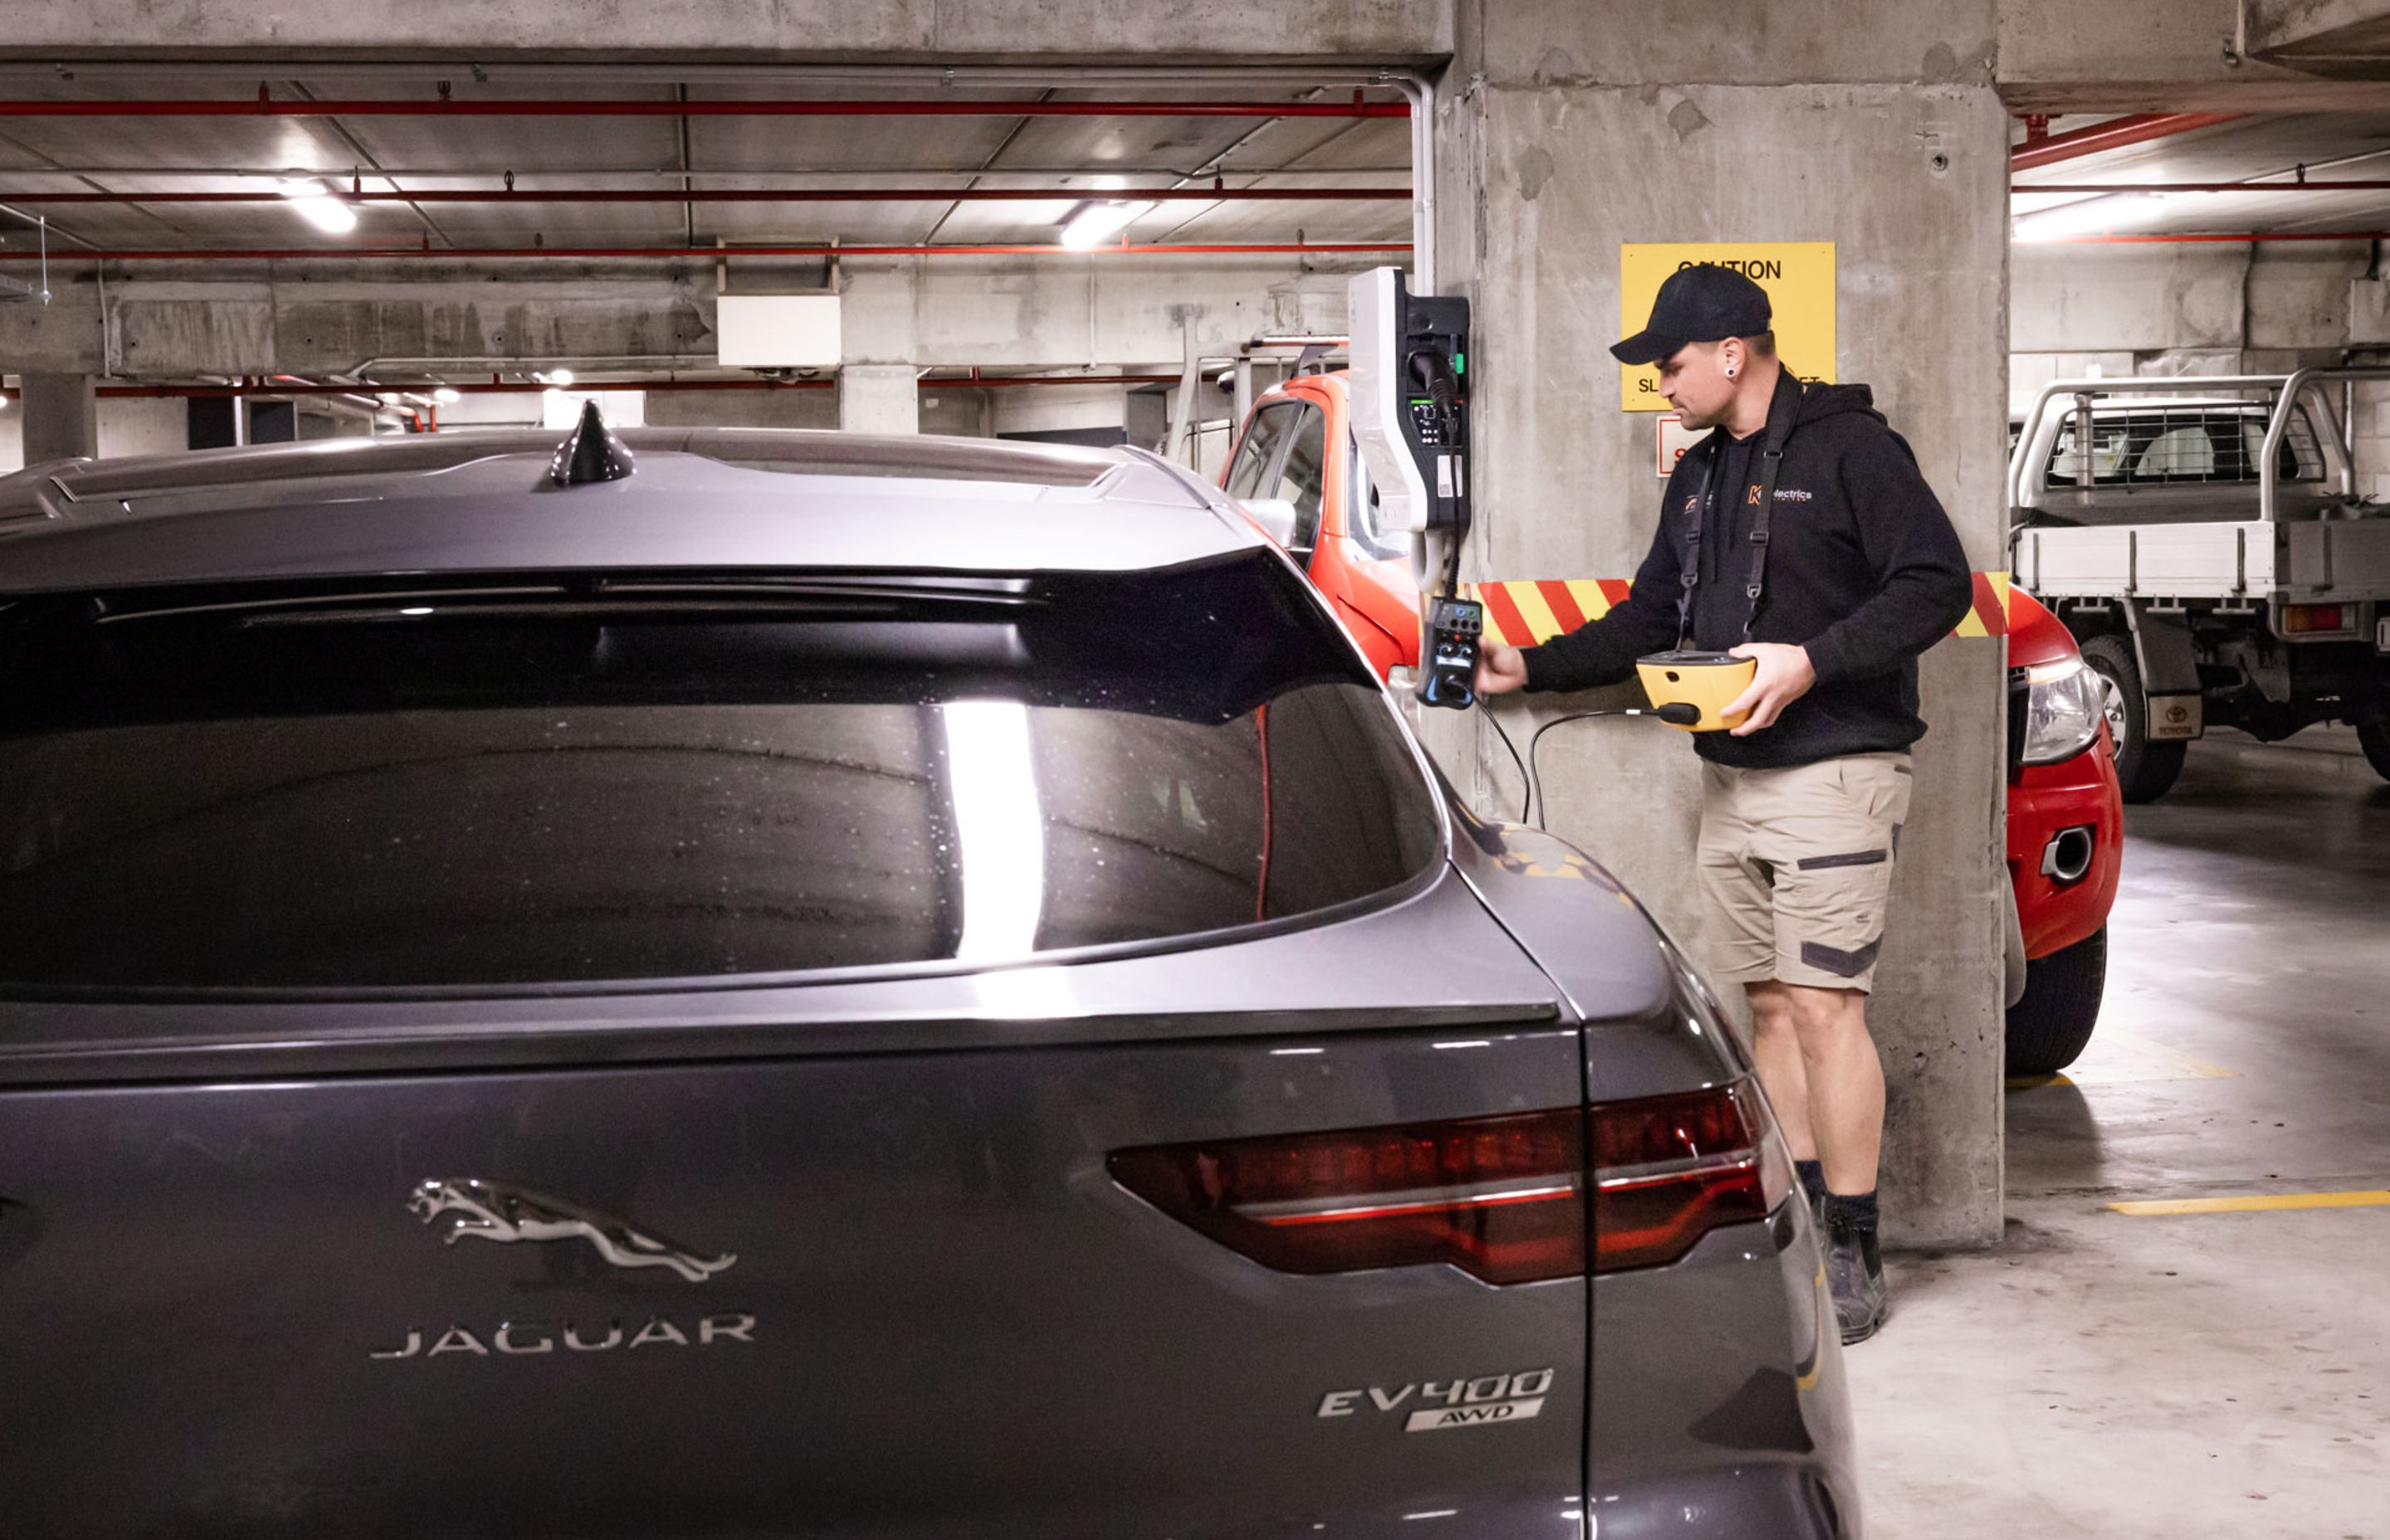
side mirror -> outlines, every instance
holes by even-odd
[[[1283,499],[1242,499],[1239,505],[1248,517],[1282,548],[1292,548],[1298,522],[1297,511],[1292,502]]]

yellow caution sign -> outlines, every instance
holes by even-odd
[[[1644,330],[1662,282],[1683,267],[1709,264],[1729,267],[1754,279],[1768,293],[1780,356],[1799,379],[1831,383],[1836,379],[1836,308],[1835,244],[1831,242],[1740,242],[1723,243],[1626,244],[1621,246],[1621,338]],[[1622,406],[1626,411],[1664,411],[1669,408],[1659,391],[1657,367],[1622,366]]]

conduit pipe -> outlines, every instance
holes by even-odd
[[[94,394],[100,398],[218,399],[257,397],[342,397],[370,399],[376,393],[427,395],[437,389],[467,395],[537,394],[560,388],[542,383],[511,381],[388,383],[363,381],[346,384],[125,385],[97,387]],[[782,381],[756,378],[741,379],[649,379],[577,380],[569,394],[623,391],[657,392],[784,391],[835,389],[834,378]],[[1177,383],[1177,375],[925,377],[916,382],[922,390],[1067,386],[1124,386]],[[18,399],[21,391],[12,388],[0,391],[6,399]]]
[[[1121,244],[1081,249],[1050,244],[987,245],[849,245],[810,244],[722,247],[618,247],[438,248],[434,247],[93,250],[50,254],[50,261],[211,263],[280,261],[421,261],[456,262],[535,260],[687,260],[713,262],[734,258],[852,258],[862,257],[1213,255],[1289,254],[1317,255],[1411,251],[1413,243],[1401,241],[1298,242]],[[38,251],[0,250],[0,263],[41,261]]]
[[[2127,234],[2101,233],[2055,237],[2013,244],[2051,245],[2084,244],[2157,244],[2256,243],[2321,241],[2357,242],[2390,239],[2390,231],[2366,231],[2313,232],[2296,231]]]
[[[1399,118],[1410,115],[1410,103],[1366,102],[1357,89],[1349,102],[1255,101],[739,99],[703,100],[548,99],[480,100],[380,98],[328,100],[268,98],[262,90],[255,99],[25,100],[0,101],[0,118],[392,117],[734,117],[1013,116],[1059,117]]]
[[[553,204],[937,202],[1224,201],[1388,201],[1411,199],[1411,188],[1325,188],[1245,187],[1146,188],[1108,187],[940,189],[877,187],[778,189],[525,189],[501,188],[389,191],[336,190],[329,195],[350,204],[398,203]],[[251,191],[0,192],[0,199],[23,205],[289,204],[290,198],[277,189]]]
[[[2237,119],[2238,113],[2150,113],[2120,117],[2012,148],[2011,158],[2011,173],[2025,171],[2168,137]]]
[[[2246,194],[2373,191],[2390,191],[2390,179],[2317,180],[2269,182],[2088,184],[2019,184],[2011,186],[2012,195],[2066,194],[2076,195],[2209,193],[2238,193]],[[10,193],[0,195],[13,201],[24,201],[20,195]]]

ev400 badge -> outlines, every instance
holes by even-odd
[[[1412,1432],[1520,1422],[1538,1417],[1554,1379],[1554,1369],[1549,1368],[1445,1381],[1410,1382],[1392,1390],[1377,1387],[1330,1392],[1323,1397],[1316,1415],[1322,1418],[1356,1416],[1372,1407],[1381,1415],[1407,1411],[1403,1431]]]

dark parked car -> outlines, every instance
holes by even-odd
[[[1574,850],[1460,808],[1317,595],[1218,494],[1149,456],[964,442],[726,431],[628,433],[465,437],[38,466],[0,483],[0,1496],[1,1530],[27,1536],[1311,1537],[1822,1536],[1857,1533],[1842,1368],[1807,1215],[1747,1065],[1708,995],[1634,901]]]

